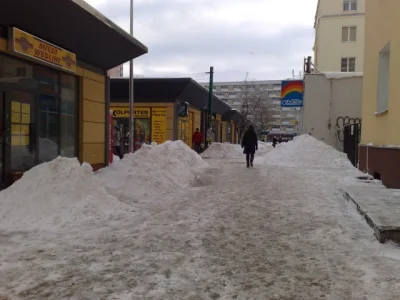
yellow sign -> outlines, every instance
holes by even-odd
[[[113,112],[113,117],[116,118],[129,118],[130,114],[129,113],[129,108],[127,107],[110,107],[110,111],[111,109]],[[143,108],[137,107],[139,108],[134,108],[134,118],[150,118],[150,108]]]
[[[45,63],[74,73],[76,72],[76,55],[73,53],[56,46],[14,27],[10,29],[10,50],[14,52]]]
[[[166,140],[166,124],[167,112],[166,108],[153,108],[152,111],[152,142],[156,142],[157,144],[161,144],[165,142]]]

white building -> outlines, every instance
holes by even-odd
[[[314,55],[314,64],[317,72],[363,72],[364,50],[365,11],[365,0],[318,0],[314,26],[315,30]]]
[[[300,108],[282,108],[280,99],[281,95],[281,80],[269,80],[267,81],[254,81],[214,82],[213,87],[214,93],[232,107],[240,112],[243,110],[243,103],[242,98],[245,89],[253,89],[261,93],[267,103],[267,128],[266,130],[277,135],[291,135],[298,132],[298,123]],[[208,89],[209,85],[208,83],[201,83]]]
[[[362,105],[363,77],[362,73],[328,73],[310,74],[306,74],[304,81],[305,86],[303,115],[300,120],[301,134],[309,134],[340,151],[343,150],[343,128],[346,123],[352,123],[359,122],[361,118]]]

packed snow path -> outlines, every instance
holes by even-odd
[[[338,191],[338,181],[343,171],[255,165],[254,169],[246,169],[243,160],[214,159],[209,161],[213,168],[202,174],[194,186],[171,195],[150,199],[138,199],[134,202],[135,216],[122,220],[69,228],[53,233],[41,231],[29,232],[0,232],[0,299],[158,299],[162,300],[251,299],[257,300],[276,299],[327,299],[394,300],[400,298],[400,273],[399,250],[396,246],[378,244],[370,229]]]

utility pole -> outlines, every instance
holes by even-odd
[[[133,59],[131,59],[130,62],[130,68],[129,89],[129,151],[130,153],[134,152],[134,99],[134,91],[133,70]],[[133,17],[134,13],[133,8],[133,0],[131,0],[130,3],[130,33],[133,37]]]
[[[206,146],[208,147],[209,144],[211,144],[211,140],[212,124],[212,109],[213,89],[213,77],[214,69],[211,65],[209,75],[210,73],[209,92],[208,111],[208,120],[207,137],[207,141]]]

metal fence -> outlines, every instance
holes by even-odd
[[[358,147],[360,142],[361,136],[361,123],[354,123],[356,124],[351,124],[347,125],[344,127],[344,131],[343,150],[347,155],[352,164],[356,167],[358,167],[358,160],[359,152]]]

